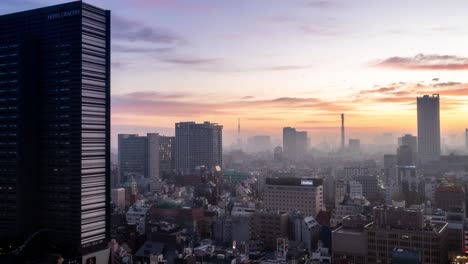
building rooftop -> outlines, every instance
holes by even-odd
[[[272,185],[293,186],[297,186],[312,187],[321,186],[323,183],[323,179],[315,178],[304,178],[284,177],[276,177],[272,178],[266,178],[266,184],[268,185]]]

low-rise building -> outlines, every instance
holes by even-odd
[[[367,263],[391,263],[393,249],[398,248],[404,250],[420,252],[423,264],[440,264],[447,263],[448,255],[447,247],[448,225],[446,222],[438,223],[433,223],[429,220],[424,220],[423,209],[407,209],[399,207],[392,207],[382,206],[374,208],[374,222],[364,228],[367,240]]]
[[[335,264],[345,260],[349,262],[346,263],[362,264],[366,264],[367,248],[364,227],[371,223],[372,219],[370,217],[361,215],[349,215],[343,219],[343,225],[332,232],[332,253]]]
[[[146,221],[149,215],[149,211],[151,207],[151,206],[144,203],[145,202],[140,200],[131,206],[127,212],[126,217],[127,223],[132,224],[136,224],[136,231],[140,234],[145,234]]]
[[[288,237],[288,220],[289,216],[288,213],[281,212],[275,211],[264,211],[260,212],[257,212],[252,215],[251,234],[251,238],[255,240],[262,240],[266,248],[272,249],[276,247],[277,238]]]

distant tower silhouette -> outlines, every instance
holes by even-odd
[[[342,113],[341,116],[341,149],[344,149],[345,147],[345,136],[344,119],[344,113]]]

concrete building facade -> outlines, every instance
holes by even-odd
[[[307,178],[266,178],[264,193],[264,205],[267,210],[278,210],[284,212],[290,212],[297,210],[306,215],[315,216],[320,210],[324,209],[323,196],[323,188],[321,179]]]

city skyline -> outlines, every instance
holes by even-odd
[[[456,6],[438,1],[330,0],[258,0],[254,1],[204,0],[95,0],[66,2],[62,0],[3,0],[0,9],[0,263],[117,264],[146,263],[171,264],[233,264],[238,263],[287,264],[365,263],[460,264],[468,260],[468,125],[463,122],[468,108],[464,103],[468,98],[468,56],[463,53],[468,42],[463,33],[465,3]]]
[[[227,143],[236,140],[237,119],[241,118],[243,135],[269,134],[280,138],[282,127],[292,126],[310,133],[314,143],[325,140],[339,144],[339,114],[345,111],[347,119],[347,133],[351,138],[355,134],[375,135],[390,131],[396,134],[416,133],[416,97],[425,94],[439,93],[441,97],[441,134],[463,134],[465,126],[460,119],[468,110],[464,103],[468,94],[468,77],[463,76],[468,68],[468,53],[462,48],[468,44],[468,40],[463,34],[463,1],[453,1],[453,5],[434,1],[415,1],[409,4],[404,1],[311,1],[261,1],[238,3],[227,1],[132,1],[126,0],[114,1],[92,0],[88,3],[115,10],[113,19],[112,96],[112,121],[113,147],[118,133],[134,133],[157,132],[170,135],[176,122],[191,121],[199,122],[208,121],[222,123],[225,127]],[[65,2],[61,0],[33,1],[9,1],[4,2],[2,13],[11,12]],[[450,17],[438,15],[450,12]]]

